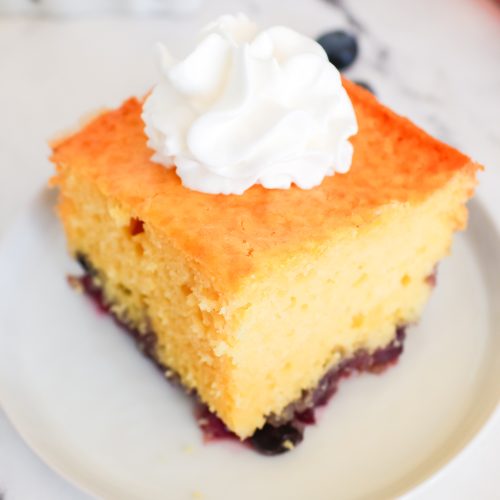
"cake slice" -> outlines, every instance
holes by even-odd
[[[401,327],[417,320],[431,292],[436,265],[450,250],[453,231],[465,228],[467,216],[465,202],[472,195],[479,166],[461,153],[431,137],[410,122],[382,106],[370,93],[347,81],[343,81],[358,119],[359,133],[353,138],[354,156],[350,172],[325,178],[319,187],[307,191],[294,187],[287,190],[269,190],[256,185],[242,195],[209,195],[184,188],[174,170],[152,163],[141,118],[142,103],[136,99],[127,100],[119,109],[102,113],[78,132],[55,145],[52,159],[58,169],[54,181],[60,189],[59,210],[70,250],[92,275],[92,286],[119,319],[144,337],[150,355],[191,390],[241,439],[248,438],[267,423],[286,423],[294,403],[311,394],[328,373],[337,373],[353,359],[365,359],[364,368],[375,369],[384,365],[384,349],[400,352]]]

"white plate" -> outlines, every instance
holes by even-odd
[[[190,499],[201,493],[204,499],[273,499],[386,498],[401,494],[433,474],[465,446],[490,416],[499,400],[500,390],[500,337],[497,326],[500,312],[499,241],[495,229],[477,201],[471,205],[470,230],[456,238],[452,255],[439,268],[438,285],[418,327],[411,329],[400,363],[381,376],[364,375],[342,382],[339,392],[320,416],[318,425],[307,429],[305,442],[292,453],[272,458],[260,456],[234,443],[222,442],[204,445],[191,413],[191,402],[178,390],[169,385],[109,318],[97,314],[91,302],[68,287],[65,276],[77,269],[65,253],[63,234],[52,210],[53,196],[43,192],[7,235],[0,253],[0,319],[0,401],[16,428],[45,461],[85,490],[100,497],[126,499]]]

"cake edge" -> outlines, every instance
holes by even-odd
[[[80,276],[68,275],[68,281],[71,287],[87,295],[94,303],[100,312],[111,316],[117,325],[129,335],[146,358],[153,362],[167,380],[192,397],[195,402],[195,418],[206,442],[221,439],[230,439],[237,440],[265,455],[277,455],[291,450],[302,441],[305,427],[316,422],[315,411],[319,408],[325,406],[337,391],[340,380],[347,378],[356,373],[368,372],[374,374],[382,373],[391,366],[395,365],[403,351],[407,325],[396,325],[395,336],[387,345],[378,348],[372,352],[362,349],[347,357],[336,361],[328,367],[315,386],[303,390],[301,396],[287,405],[279,415],[271,414],[266,416],[264,426],[255,430],[250,437],[242,439],[229,429],[219,417],[209,409],[199,396],[196,389],[187,387],[176,372],[164,364],[156,352],[157,336],[151,328],[145,331],[132,323],[124,310],[105,298],[101,274],[82,253],[76,252],[75,257],[85,273]],[[430,287],[436,284],[436,271],[427,278]]]

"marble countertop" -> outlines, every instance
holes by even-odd
[[[151,48],[158,39],[184,46],[198,27],[222,13],[244,11],[262,24],[286,24],[312,36],[341,26],[358,33],[361,50],[359,60],[346,73],[348,77],[369,82],[381,100],[410,118],[441,139],[464,151],[488,168],[482,176],[478,194],[495,201],[500,191],[500,4],[494,0],[334,0],[290,0],[285,4],[276,0],[206,0],[194,15],[175,17],[96,17],[59,19],[28,17],[0,17],[0,239],[17,212],[24,207],[51,175],[46,139],[76,123],[76,118],[100,107],[116,105],[128,95],[144,93],[158,77]],[[412,494],[408,498],[495,499],[499,494],[500,419],[495,417],[464,452],[436,477]],[[82,500],[88,498],[43,464],[22,441],[0,410],[0,500]],[[495,222],[500,228],[500,200],[496,205]]]

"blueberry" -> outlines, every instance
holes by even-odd
[[[253,446],[258,452],[267,455],[277,455],[289,451],[302,441],[303,437],[303,431],[300,429],[290,424],[285,424],[278,427],[275,427],[267,423],[263,428],[256,431],[250,439]]]
[[[371,93],[375,95],[375,91],[374,91],[372,86],[368,83],[364,81],[360,80],[355,80],[354,83],[355,83],[359,86],[362,87]]]
[[[358,44],[355,36],[342,30],[336,30],[338,31],[329,32],[324,34],[317,39],[317,42],[323,47],[327,54],[329,61],[336,66],[338,70],[343,70],[353,63],[358,53]]]
[[[78,262],[82,268],[86,273],[90,275],[94,275],[95,274],[95,270],[92,265],[88,259],[84,254],[80,252],[76,252],[75,257]]]

